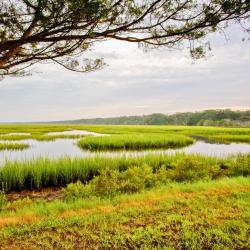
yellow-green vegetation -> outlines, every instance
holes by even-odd
[[[20,162],[6,162],[0,169],[0,183],[5,191],[28,189],[35,189],[47,187],[59,187],[79,180],[85,183],[101,173],[102,169],[115,170],[120,172],[125,170],[132,166],[139,168],[146,164],[152,168],[154,172],[166,168],[168,174],[167,177],[169,180],[184,181],[188,181],[202,179],[214,179],[223,176],[229,177],[242,175],[245,176],[249,175],[250,169],[250,155],[239,155],[235,157],[232,156],[225,159],[195,155],[173,154],[175,155],[153,154],[149,154],[142,156],[134,156],[136,157],[126,156],[114,157],[100,156],[85,158],[74,158],[66,157],[58,160],[44,159],[39,159],[34,161]]]
[[[250,185],[250,177],[238,177],[236,178],[225,178],[213,181],[201,181],[190,183],[179,183],[171,182],[132,194],[118,194],[114,196],[107,195],[102,197],[96,196],[85,198],[78,196],[70,196],[70,190],[64,199],[48,202],[37,200],[24,199],[20,201],[7,202],[0,213],[0,249],[7,249],[131,249],[248,249],[249,245]],[[67,188],[72,191],[72,186]]]
[[[186,146],[193,143],[193,139],[182,135],[164,134],[156,134],[144,133],[146,134],[141,134],[115,135],[111,136],[93,137],[89,137],[78,141],[78,145],[80,148],[90,150],[139,150],[150,149],[173,148],[178,148]]]
[[[61,138],[62,139],[76,139],[85,137],[87,135],[63,135],[65,134],[57,135],[47,135],[47,133],[54,132],[64,132],[74,130],[80,130],[80,128],[78,128],[70,126],[54,125],[49,125],[44,124],[40,125],[0,125],[0,140],[19,140],[32,139],[40,141],[49,141]],[[17,134],[20,133],[26,133],[26,135],[24,134]]]
[[[3,150],[23,150],[28,148],[29,146],[29,144],[25,143],[1,143],[0,141],[0,151]]]
[[[224,158],[195,155],[187,155],[179,153],[171,155],[157,154],[148,154],[140,156],[106,156],[96,153],[95,157],[83,158],[40,159],[22,162],[14,162],[6,161],[0,168],[0,243],[0,249],[140,249],[249,249],[250,215],[250,154],[235,155]],[[53,125],[0,125],[0,134],[17,133],[30,133],[30,135],[9,135],[14,140],[28,138],[43,140],[71,137],[66,135],[49,136],[45,133],[74,130],[84,130],[111,135],[96,138],[88,137],[79,141],[80,147],[93,150],[124,149],[171,148],[184,146],[193,142],[192,137],[227,142],[249,142],[250,129],[202,127],[160,126],[109,126]],[[56,194],[49,199],[43,197],[49,189]]]
[[[248,134],[246,135],[219,135],[211,136],[208,138],[214,141],[226,143],[235,142],[250,143],[250,135]]]
[[[0,140],[16,141],[23,140],[31,139],[39,141],[52,141],[58,139],[79,139],[85,137],[82,135],[47,135],[40,134],[38,135],[7,135],[1,136],[0,134]]]
[[[0,211],[1,211],[6,201],[6,197],[4,192],[2,191],[0,191]]]
[[[51,132],[60,132],[74,130],[83,130],[105,134],[121,135],[121,134],[125,135],[152,134],[170,134],[192,136],[200,136],[220,141],[243,142],[249,143],[250,128],[228,128],[216,127],[194,126],[152,126],[132,125],[128,126],[122,125],[72,125],[38,124],[30,125],[0,125],[0,140],[13,140],[30,139],[47,140],[59,138],[78,138],[82,136],[76,135],[69,135],[47,136],[46,133]],[[5,136],[9,133],[30,133],[30,135],[19,135]]]

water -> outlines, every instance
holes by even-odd
[[[76,157],[86,157],[98,155],[107,155],[111,156],[128,155],[144,155],[150,153],[162,153],[169,154],[177,152],[181,152],[189,154],[196,153],[212,156],[216,156],[223,157],[231,154],[246,153],[250,153],[250,144],[240,144],[236,143],[226,144],[216,144],[202,141],[198,141],[191,145],[180,149],[158,150],[136,151],[127,151],[105,152],[92,152],[79,149],[76,144],[78,140],[74,139],[58,139],[54,141],[38,141],[29,139],[20,141],[18,142],[28,143],[31,147],[27,149],[20,151],[11,151],[7,150],[3,151],[0,151],[0,165],[2,165],[5,160],[15,160],[22,161],[36,159],[41,157],[45,157],[55,159],[65,156]],[[13,143],[13,141],[6,141],[10,143]]]
[[[69,130],[71,131],[55,132],[51,132],[44,134],[48,136],[53,136],[68,135],[84,135],[99,136],[107,136],[107,134],[104,134],[87,131],[81,130]]]

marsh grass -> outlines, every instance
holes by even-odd
[[[4,143],[0,142],[0,151],[3,150],[22,150],[26,149],[30,147],[30,145],[26,143]]]
[[[210,137],[207,137],[213,141],[224,143],[238,142],[243,143],[250,143],[250,135],[218,135],[214,136],[208,136]]]
[[[50,135],[37,134],[33,135],[12,135],[0,136],[0,140],[5,141],[13,141],[26,140],[31,139],[39,141],[53,141],[57,139],[79,139],[84,138],[89,136],[85,135]]]
[[[0,187],[7,193],[0,191],[0,249],[120,249],[249,249],[250,187],[250,154],[233,156],[225,158],[207,157],[199,155],[187,155],[183,154],[165,155],[148,154],[150,155],[132,157],[128,156],[110,157],[99,156],[88,158],[70,158],[66,157],[56,160],[44,159],[22,162],[12,162],[6,161],[4,165],[0,167]],[[131,141],[140,134],[148,138],[157,138],[169,134],[174,134],[175,138],[190,136],[212,137],[225,140],[247,142],[250,135],[250,129],[171,126],[100,126],[48,125],[0,125],[0,133],[30,132],[32,138],[43,139],[52,139],[45,137],[45,133],[63,131],[75,129],[97,132],[125,138],[129,136]],[[45,187],[64,187],[64,198],[56,199],[49,202],[40,198],[36,199],[24,198],[13,201],[7,201],[8,191],[19,191],[24,189],[39,190]],[[149,141],[145,142],[141,139],[134,145],[148,145]]]
[[[13,125],[7,124],[9,125],[0,125],[0,139],[16,140],[29,139],[52,139],[51,137],[47,137],[45,133],[54,132],[61,132],[73,130],[84,130],[104,134],[123,135],[128,134],[132,135],[143,134],[171,134],[193,136],[218,137],[231,136],[230,141],[235,142],[249,142],[250,128],[228,128],[216,127],[194,126],[161,126],[125,125],[76,125],[68,124],[70,125],[48,124],[39,124]],[[20,136],[2,136],[3,134],[14,133],[21,133],[30,133],[30,136],[18,135]],[[68,137],[61,137],[64,135],[61,135],[57,138],[70,138]]]
[[[78,141],[78,146],[83,149],[91,150],[95,151],[102,150],[140,150],[151,149],[174,148],[180,148],[191,144],[195,141],[188,137],[182,135],[164,134],[127,134],[123,135],[117,135],[101,137],[89,137],[85,139]]]
[[[20,162],[12,162],[6,161],[4,165],[0,168],[0,181],[2,188],[6,191],[28,189],[38,189],[46,187],[60,187],[79,180],[84,183],[89,181],[99,174],[103,169],[116,170],[120,172],[127,170],[131,166],[140,168],[145,164],[151,167],[154,173],[158,169],[165,167],[168,172],[168,176],[169,180],[184,181],[191,181],[201,179],[213,179],[225,176],[248,176],[250,171],[250,155],[239,155],[235,157],[229,157],[224,159],[213,157],[209,157],[198,155],[187,155],[183,154],[167,155],[161,154],[157,155],[151,154],[141,156],[125,156],[114,157],[98,156],[86,158],[74,158],[66,157],[56,160],[44,159],[40,159],[32,161]]]

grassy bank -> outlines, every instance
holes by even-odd
[[[5,141],[15,141],[26,140],[31,139],[39,141],[53,141],[57,139],[80,139],[85,137],[87,136],[79,135],[56,135],[58,136],[52,135],[36,134],[34,135],[7,135],[1,136],[0,134],[0,140]]]
[[[0,143],[0,151],[5,150],[22,150],[26,149],[30,147],[30,145],[26,143]]]
[[[50,203],[40,200],[35,201],[27,200],[7,204],[0,214],[0,249],[7,249],[130,249],[176,249],[248,249],[249,224],[250,178],[238,177],[236,178],[227,178],[211,181],[201,181],[190,183],[180,183],[172,182],[138,193],[117,195],[111,198],[105,198],[94,197],[87,199],[80,198],[61,200],[56,200]]]
[[[132,126],[119,125],[113,126],[115,125],[71,125],[50,125],[46,124],[26,125],[11,125],[0,125],[0,139],[16,140],[27,139],[49,140],[59,138],[73,138],[70,136],[65,136],[61,135],[56,137],[46,136],[46,133],[51,132],[60,132],[72,130],[85,130],[105,134],[121,135],[128,134],[132,135],[143,134],[171,134],[193,136],[213,137],[215,138],[229,136],[231,137],[230,142],[245,142],[249,144],[250,128],[227,128],[215,127],[193,126],[140,126],[136,125]],[[7,136],[8,133],[30,133],[30,135],[23,135]]]
[[[4,190],[8,191],[12,190],[33,189],[37,189],[45,187],[53,187],[64,186],[69,183],[79,180],[83,182],[91,180],[94,176],[99,175],[100,171],[104,169],[115,169],[122,172],[132,166],[137,167],[141,167],[145,164],[151,167],[155,171],[160,168],[164,168],[168,170],[170,180],[193,180],[201,178],[204,179],[214,179],[223,176],[229,176],[229,177],[241,175],[248,176],[250,169],[250,155],[240,155],[236,157],[229,157],[226,159],[222,159],[214,157],[208,157],[196,155],[188,155],[180,154],[172,155],[154,154],[150,155],[132,157],[127,156],[115,157],[109,157],[99,156],[87,158],[63,158],[58,160],[42,159],[24,162],[6,162],[0,169],[0,182]]]
[[[188,137],[182,135],[164,134],[152,134],[146,133],[144,134],[138,134],[134,135],[128,134],[122,135],[118,135],[99,137],[89,137],[78,141],[78,146],[83,149],[92,150],[139,150],[150,149],[173,148],[178,148],[186,146],[191,144],[195,141]]]
[[[250,143],[250,135],[218,135],[214,136],[211,136],[208,138],[214,141],[225,143],[237,142],[240,143]]]

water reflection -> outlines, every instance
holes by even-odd
[[[44,134],[48,136],[53,136],[68,135],[84,135],[99,136],[107,136],[107,134],[104,134],[98,133],[82,130],[72,130],[68,131],[56,132],[51,132]]]
[[[178,152],[182,152],[188,154],[197,153],[205,155],[220,156],[225,156],[230,154],[245,153],[250,153],[250,144],[240,144],[236,143],[228,144],[212,144],[207,142],[199,141],[191,145],[181,149],[158,150],[136,151],[127,151],[105,152],[92,152],[79,149],[76,144],[77,140],[73,139],[58,139],[54,141],[38,141],[30,139],[18,141],[20,142],[27,143],[32,147],[21,151],[10,151],[8,150],[0,151],[0,165],[6,160],[15,160],[22,161],[36,159],[41,157],[45,157],[53,159],[59,158],[64,156],[77,157],[86,157],[100,155],[118,156],[121,155],[144,155],[150,153],[161,153],[170,154]]]

